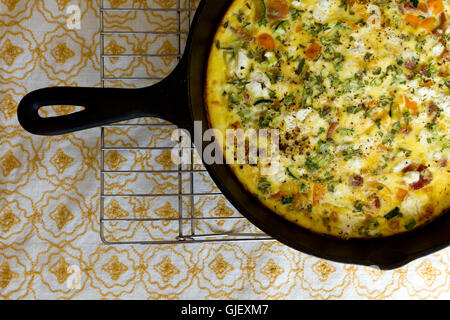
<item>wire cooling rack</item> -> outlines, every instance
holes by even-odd
[[[169,123],[156,119],[141,119],[136,121],[105,126],[101,128],[100,226],[101,240],[107,244],[161,244],[236,241],[270,240],[270,238],[255,227],[232,207],[214,184],[200,161],[194,148],[188,147],[191,163],[176,165],[171,162],[170,153],[176,142],[171,140],[171,135],[177,127]],[[101,83],[103,87],[140,87],[153,84],[163,79],[165,74],[175,67],[182,55],[191,23],[198,1],[190,0],[175,0],[170,8],[161,8],[156,2],[148,0],[143,7],[133,8],[135,2],[127,1],[114,8],[105,6],[106,1],[100,0],[100,19]],[[153,46],[146,46],[150,43],[165,44],[172,50],[153,51]],[[113,67],[125,60],[124,65],[133,66],[135,72]],[[152,65],[156,71],[141,72],[139,65]],[[131,44],[134,49],[130,51],[121,47],[119,43]],[[164,66],[162,71],[153,66]],[[151,22],[157,20],[156,25]]]

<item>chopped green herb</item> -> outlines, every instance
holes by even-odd
[[[290,176],[292,179],[297,180],[299,179],[293,174],[289,168],[288,166],[286,169],[288,176]]]
[[[265,177],[261,177],[258,182],[257,186],[258,190],[265,194],[268,194],[271,190],[272,186],[270,182]]]
[[[412,219],[409,219],[407,223],[404,226],[407,231],[408,229],[408,231],[413,229],[416,225],[416,220],[414,218],[410,218]]]
[[[354,204],[354,209],[358,212],[362,212],[363,210],[364,204],[359,200],[357,200]]]
[[[281,201],[282,203],[283,204],[291,204],[293,201],[293,197],[291,196],[289,197],[283,197]]]
[[[402,215],[400,211],[400,209],[401,208],[397,207],[391,211],[384,216],[385,219],[390,220],[398,216],[401,216]]]

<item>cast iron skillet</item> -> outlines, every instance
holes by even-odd
[[[232,0],[203,0],[200,4],[192,26],[184,56],[172,74],[156,85],[141,89],[114,89],[61,87],[40,89],[25,96],[18,106],[18,119],[23,128],[31,133],[39,135],[58,135],[139,117],[160,117],[192,132],[194,119],[203,122],[203,131],[207,129],[208,123],[204,100],[204,88],[207,62],[212,41],[217,28]],[[262,205],[259,201],[246,191],[243,186],[234,176],[226,165],[205,165],[217,185],[230,202],[249,220],[260,229],[281,242],[300,251],[319,257],[340,262],[380,267],[382,269],[391,269],[399,267],[415,259],[447,247],[450,241],[450,214],[445,214],[432,223],[414,231],[386,238],[366,240],[343,240],[315,234],[282,218]],[[86,107],[83,111],[64,116],[49,118],[41,118],[38,114],[39,107],[50,105],[73,105]]]

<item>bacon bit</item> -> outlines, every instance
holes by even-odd
[[[336,131],[337,128],[339,123],[337,122],[333,122],[330,126],[327,132],[327,139],[330,139]]]
[[[322,183],[315,183],[313,187],[313,205],[315,206],[319,204],[320,200],[322,200],[324,196],[326,193],[326,184]]]
[[[301,32],[303,29],[301,24],[300,24],[296,26],[296,32]]]
[[[407,11],[420,13],[424,13],[427,14],[428,12],[428,8],[426,4],[424,3],[419,3],[417,8],[413,6],[413,5],[409,3],[405,3],[404,5],[404,9]]]
[[[406,61],[404,65],[405,65],[405,69],[406,68],[409,70],[414,70],[416,68],[417,64],[412,61],[408,61],[410,60]]]
[[[437,106],[434,102],[430,102],[429,104],[428,111],[428,115],[431,116],[437,112]]]
[[[329,216],[330,220],[334,222],[338,222],[339,221],[339,217],[337,212],[333,211],[334,212],[331,212]]]
[[[412,132],[412,126],[408,125],[409,126],[406,126],[401,129],[401,133],[405,135],[410,134],[408,133]]]
[[[440,166],[442,168],[446,167],[448,163],[448,159],[445,159],[441,161]]]
[[[390,229],[394,230],[398,230],[400,226],[400,221],[397,219],[391,219],[390,221],[389,219],[388,225]]]
[[[429,67],[430,66],[426,65],[422,67],[421,71],[420,71],[422,75],[426,76],[427,73],[429,69]]]
[[[321,52],[322,51],[322,47],[318,43],[314,42],[309,45],[305,52],[306,57],[311,60],[315,59]]]
[[[440,23],[433,32],[433,35],[438,36],[442,36],[445,34],[447,26],[447,18],[445,13],[443,11],[440,15]]]
[[[371,100],[365,103],[362,103],[362,105],[363,109],[367,111],[367,110],[375,108],[378,104],[378,101],[376,100]]]
[[[444,52],[441,57],[442,60],[449,59],[450,59],[450,51],[444,51]]]
[[[267,33],[262,33],[264,34],[260,34],[257,39],[260,46],[267,49],[274,49],[275,47],[275,41],[272,36]]]
[[[433,81],[429,80],[430,81],[426,81],[424,84],[425,87],[429,88],[433,85]]]
[[[409,23],[410,24],[415,28],[417,28],[419,25],[421,21],[422,20],[413,14],[409,13],[407,14],[406,14],[404,18],[405,22]]]
[[[445,8],[443,3],[442,0],[429,0],[427,3],[428,7],[434,15],[436,15],[442,12]]]
[[[381,152],[384,151],[388,151],[390,148],[389,147],[385,145],[380,144],[378,145],[377,146],[377,151]]]
[[[381,206],[381,201],[379,197],[375,197],[374,202],[374,204],[375,208],[379,209]]]
[[[405,173],[413,171],[421,172],[428,168],[428,167],[424,165],[420,165],[416,164],[412,163],[414,164],[411,164],[402,170],[403,173]]]
[[[401,202],[403,201],[408,193],[408,191],[404,189],[399,188],[397,191],[396,198]]]
[[[270,196],[269,199],[276,200],[281,200],[285,195],[285,193],[280,191],[281,192],[278,192]]]
[[[357,187],[361,186],[364,182],[364,180],[362,176],[358,175],[351,175],[349,179],[349,184],[353,186]]]
[[[247,42],[251,42],[254,41],[254,37],[253,37],[249,34],[243,30],[241,29],[237,29],[231,26],[230,25],[230,30],[236,34],[240,39],[242,39]]]
[[[236,129],[243,128],[241,122],[237,121],[231,124],[231,128]]]
[[[435,208],[434,207],[433,203],[431,203],[426,206],[425,211],[421,216],[420,214],[419,220],[420,222],[426,220],[427,220],[433,216]]]
[[[410,185],[413,190],[417,190],[421,189],[430,184],[433,179],[431,172],[427,171],[423,172],[425,169],[421,170],[417,170],[421,173],[419,181]]]
[[[417,9],[418,9],[422,12],[426,14],[427,14],[429,10],[427,4],[426,4],[422,2],[420,4],[419,2]]]
[[[422,28],[426,30],[431,31],[435,28],[436,20],[435,18],[431,17],[430,17],[421,21],[419,25],[419,28]]]
[[[404,96],[404,100],[405,106],[406,108],[411,110],[415,112],[418,110],[418,106],[417,102],[412,101],[406,96]]]
[[[371,114],[371,118],[374,120],[380,119],[384,119],[388,114],[388,113],[385,109],[381,108],[375,108]]]
[[[294,193],[293,199],[293,203],[297,205],[301,205],[300,206],[304,205],[305,201],[305,196],[298,193],[296,193],[295,195]]]
[[[355,23],[351,23],[350,26],[353,30],[357,30],[360,29],[360,26],[356,25]]]
[[[267,16],[271,19],[277,20],[286,18],[289,14],[290,10],[288,5],[285,0],[270,0],[268,4],[267,13],[268,11]]]

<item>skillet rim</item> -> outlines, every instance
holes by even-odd
[[[370,248],[382,244],[387,241],[392,244],[396,240],[402,242],[409,240],[417,241],[426,236],[426,232],[436,228],[437,224],[441,221],[445,232],[445,226],[449,225],[450,219],[449,213],[450,209],[444,210],[442,214],[426,224],[409,232],[400,233],[381,238],[359,239],[351,239],[345,240],[341,238],[315,233],[284,218],[266,207],[252,194],[248,192],[240,180],[236,178],[232,169],[227,165],[210,165],[204,164],[211,177],[229,202],[246,218],[265,233],[284,244],[302,252],[326,259],[338,262],[371,266],[376,265],[382,269],[388,270],[397,268],[421,257],[445,248],[450,245],[450,235],[441,241],[405,254],[396,250],[389,252],[395,256],[364,255],[357,257],[343,256],[329,251],[324,252],[293,239],[285,236],[285,232],[278,230],[259,215],[251,212],[244,205],[242,200],[238,200],[233,191],[222,177],[226,173],[231,174],[236,182],[245,190],[245,194],[251,198],[253,204],[264,212],[270,211],[272,218],[288,228],[293,228],[298,232],[303,234],[308,233],[310,237],[320,237],[320,241],[335,242],[340,246],[358,243]],[[199,40],[200,26],[203,22],[207,13],[207,5],[210,0],[201,0],[192,24],[193,28],[192,35],[189,36],[187,48],[187,86],[192,122],[202,120],[203,130],[210,128],[208,108],[205,97],[206,73],[208,68],[209,56],[217,30],[225,15],[234,0],[214,0],[214,2],[228,3],[216,19],[214,31],[210,32],[209,41],[202,46],[206,48],[206,59],[203,59],[201,76],[202,80],[201,107],[193,103],[193,98],[196,94],[193,88],[193,77],[195,66],[193,62],[194,57],[193,50],[203,50],[193,43]],[[209,144],[203,140],[201,147],[205,147]],[[207,124],[205,128],[205,118]]]

